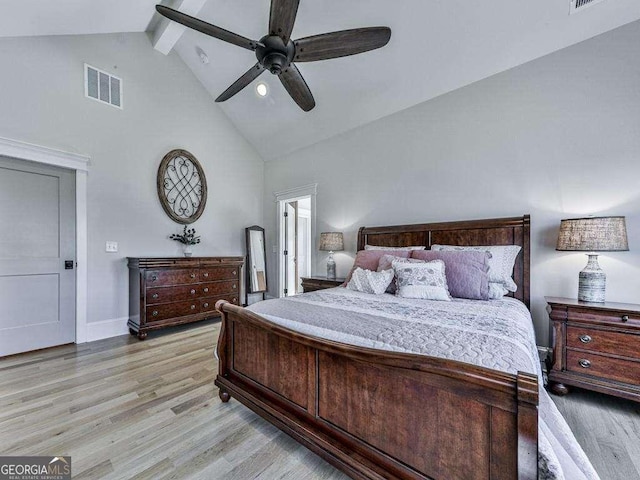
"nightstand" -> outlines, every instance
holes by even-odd
[[[561,395],[568,393],[567,384],[640,402],[640,305],[609,302],[603,303],[590,303],[567,298],[545,297],[548,304],[547,310],[553,324],[552,335],[553,356],[548,375],[551,392]]]
[[[328,279],[327,277],[319,276],[313,276],[309,277],[301,277],[302,286],[304,293],[308,292],[330,288],[337,287],[344,283],[345,278]]]

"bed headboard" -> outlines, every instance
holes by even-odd
[[[522,301],[526,306],[530,308],[530,215],[519,217],[419,224],[394,226],[368,227],[360,227],[358,235],[358,250],[364,249],[365,244],[384,246],[398,246],[425,245],[429,250],[432,244],[465,245],[520,245],[522,249],[515,261],[513,278],[518,287],[517,291],[510,295]]]

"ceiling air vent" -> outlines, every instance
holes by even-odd
[[[89,65],[85,63],[85,96],[103,103],[122,109],[122,82],[120,78]]]
[[[581,11],[590,6],[603,2],[605,0],[570,0],[570,14],[572,14]]]

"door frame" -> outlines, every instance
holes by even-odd
[[[281,220],[284,218],[285,204],[288,202],[309,198],[311,202],[311,216],[310,220],[311,226],[311,250],[310,254],[315,258],[316,218],[316,202],[317,188],[318,184],[315,183],[274,193],[275,199],[277,203],[278,260],[278,268],[276,272],[278,289],[277,296],[281,299],[284,295],[284,277],[281,273],[284,267],[284,257],[282,254],[285,248],[284,241],[284,222]]]
[[[76,202],[75,210],[76,216],[76,260],[77,264],[76,273],[76,343],[83,343],[87,341],[87,265],[88,261],[87,228],[87,182],[90,157],[85,155],[58,150],[7,138],[0,137],[0,155],[12,158],[34,162],[68,169],[75,170]]]

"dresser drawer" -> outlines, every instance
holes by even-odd
[[[237,295],[224,295],[220,296],[202,299],[200,301],[201,308],[201,312],[205,313],[206,312],[215,312],[215,304],[220,300],[225,300],[236,305],[240,304],[239,303]]]
[[[151,287],[167,285],[175,285],[195,283],[199,282],[199,270],[195,269],[170,269],[166,270],[154,270],[146,272],[145,277],[147,287]]]
[[[231,279],[238,279],[238,269],[233,267],[202,267],[199,272],[199,282],[206,282],[214,280]]]
[[[236,280],[225,280],[221,281],[212,283],[199,284],[197,287],[200,293],[199,297],[217,295],[225,293],[233,293],[235,296],[239,290],[239,282]]]
[[[595,329],[578,326],[567,326],[566,347],[587,350],[595,352],[610,354],[640,359],[640,335]]]
[[[640,314],[626,313],[610,311],[581,308],[569,308],[567,311],[567,320],[570,322],[580,322],[595,323],[604,325],[621,326],[629,325],[636,326],[640,326]]]
[[[572,372],[604,378],[636,385],[640,385],[640,362],[620,359],[567,349],[567,370]]]
[[[183,285],[163,287],[153,288],[148,288],[146,291],[146,303],[149,305],[165,303],[188,300],[192,298],[198,298],[203,296],[202,289],[198,283],[193,285]]]
[[[155,305],[146,307],[146,321],[149,323],[162,320],[169,318],[184,316],[185,315],[196,314],[200,312],[200,300],[195,299],[192,301],[186,301]]]

